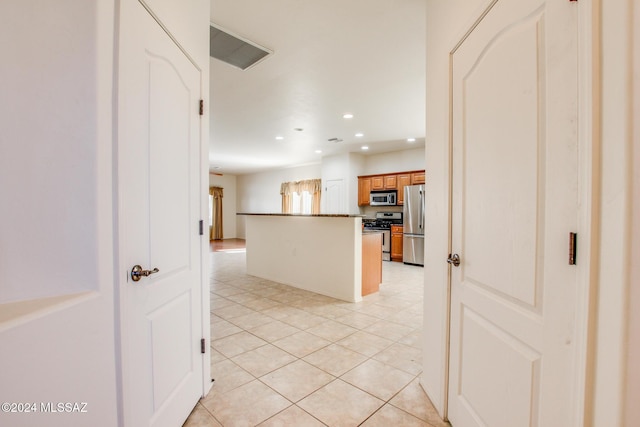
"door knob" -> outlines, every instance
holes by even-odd
[[[452,254],[451,256],[450,254],[447,260],[448,263],[453,265],[454,267],[458,267],[460,264],[460,256],[457,254]]]
[[[159,272],[159,268],[155,268],[152,270],[144,270],[140,265],[136,265],[132,268],[131,273],[131,277],[134,282],[136,282],[140,280],[142,276],[147,277],[152,274]]]

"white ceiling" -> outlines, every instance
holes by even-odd
[[[361,145],[369,145],[368,155],[424,146],[425,124],[425,0],[211,0],[211,21],[224,29],[274,51],[268,58],[244,72],[211,57],[210,61],[211,121],[210,169],[218,173],[242,174],[319,162],[323,156],[349,152],[362,152]],[[347,121],[341,116],[349,111],[355,117]],[[405,140],[410,136],[418,139],[412,145]],[[343,143],[327,142],[331,138],[341,138]],[[361,131],[364,137],[354,136]]]

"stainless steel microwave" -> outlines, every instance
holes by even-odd
[[[387,190],[385,191],[372,191],[370,194],[370,206],[395,206],[397,203],[397,191],[393,190]]]

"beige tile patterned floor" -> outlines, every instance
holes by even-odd
[[[383,262],[383,281],[379,292],[368,296],[360,303],[349,303],[248,275],[245,268],[245,253],[240,249],[226,252],[212,252],[211,311],[211,370],[215,381],[211,392],[197,404],[184,427],[296,426],[419,426],[445,427],[419,384],[419,376],[422,370],[422,268],[394,262]]]

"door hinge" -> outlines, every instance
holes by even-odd
[[[204,101],[201,99],[199,102],[199,114],[201,117],[204,113]]]
[[[205,338],[202,338],[201,341],[201,353],[204,354],[205,354],[206,347],[204,346],[206,345],[205,342]]]
[[[201,237],[204,233],[204,227],[203,220],[200,220],[199,223],[199,235],[201,235]]]
[[[577,255],[577,233],[570,232],[569,235],[569,265],[576,265]]]

